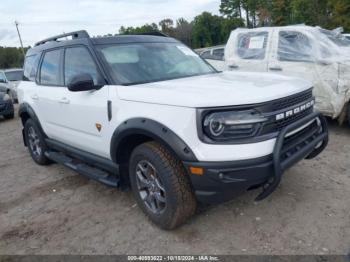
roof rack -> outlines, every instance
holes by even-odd
[[[71,36],[73,38],[71,39],[84,38],[88,38],[90,37],[88,33],[84,30],[80,30],[82,31],[77,31],[63,34],[48,38],[36,43],[35,46],[38,46],[44,44],[48,42],[55,41],[62,38]]]
[[[152,31],[154,32],[149,32],[137,34],[138,35],[147,35],[156,36],[169,37],[169,36],[159,31]]]

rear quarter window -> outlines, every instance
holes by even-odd
[[[36,54],[38,55],[27,56],[25,59],[24,67],[23,80],[26,81],[35,81],[37,71],[40,57],[40,55]]]
[[[237,51],[237,55],[242,59],[249,60],[261,60],[265,59],[267,43],[268,41],[268,32],[251,32],[247,33],[242,33],[238,35]]]

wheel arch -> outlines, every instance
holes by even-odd
[[[154,120],[142,118],[134,118],[123,122],[114,132],[112,137],[110,150],[111,158],[113,161],[119,164],[126,161],[135,147],[147,141],[155,141],[165,146],[168,150],[176,155],[181,161],[198,161],[190,147],[177,135],[177,134],[164,125]]]
[[[39,119],[35,113],[35,112],[31,106],[27,103],[21,103],[19,107],[18,114],[21,119],[21,120],[23,127],[28,119],[31,119],[37,123],[38,127],[46,139],[47,136],[43,130],[43,129],[39,120]],[[25,146],[27,146],[25,141],[24,128],[22,131],[23,139]]]

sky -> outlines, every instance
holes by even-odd
[[[53,0],[1,0],[0,11],[0,46],[20,46],[20,45],[14,21],[18,21],[21,34],[24,46],[33,46],[35,42],[65,32],[80,30],[87,30],[91,36],[96,35],[102,35],[110,33],[116,34],[121,26],[139,26],[147,23],[158,22],[165,18],[170,18],[175,20],[181,17],[190,20],[205,10],[218,15],[220,0]]]

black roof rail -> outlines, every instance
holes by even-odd
[[[169,37],[169,36],[159,31],[152,31],[154,32],[149,32],[137,34],[138,35],[147,35],[156,36]]]
[[[63,34],[48,38],[43,40],[36,43],[35,46],[38,46],[46,43],[52,41],[57,41],[57,40],[62,38],[71,36],[73,39],[82,38],[90,38],[89,34],[84,30],[80,30],[82,31],[77,31]]]

